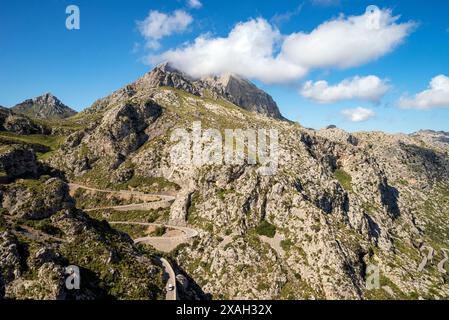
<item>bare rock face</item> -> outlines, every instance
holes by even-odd
[[[61,300],[66,299],[67,295],[64,280],[64,269],[62,266],[52,263],[46,263],[37,269],[37,280],[18,280],[9,285],[5,293],[6,297],[9,298],[20,297],[20,299],[51,300]]]
[[[160,116],[162,109],[156,104],[150,101],[143,104],[125,104],[107,112],[96,130],[101,134],[100,139],[103,139],[106,144],[105,148],[109,150],[104,150],[107,155],[113,152],[119,153],[125,156],[139,148],[148,138],[145,133],[145,129]]]
[[[20,276],[23,270],[22,269],[20,256],[19,251],[19,243],[16,237],[10,232],[5,231],[0,233],[0,264],[1,268],[0,277],[4,283],[11,281]],[[0,294],[0,298],[2,297]]]
[[[26,115],[32,118],[45,119],[62,119],[67,118],[73,116],[78,113],[64,104],[57,98],[50,93],[47,93],[43,95],[33,99],[29,99],[13,107],[12,110],[17,113]]]
[[[146,74],[143,78],[138,81],[144,84],[147,88],[166,87],[171,87],[188,92],[195,95],[199,95],[200,92],[193,82],[195,82],[185,74],[175,69],[168,64],[162,64],[150,72]]]
[[[234,104],[241,107],[246,110],[260,113],[276,119],[281,119],[283,118],[276,103],[274,101],[272,97],[249,81],[237,75],[231,74],[227,74],[222,76],[205,78],[199,81],[198,84],[205,89],[209,89],[218,97],[222,97]]]
[[[414,137],[421,139],[427,143],[431,143],[435,145],[440,149],[444,150],[449,144],[449,132],[440,131],[426,130],[422,130],[411,135]]]
[[[160,116],[162,112],[161,107],[151,99],[140,103],[126,102],[119,102],[118,105],[108,109],[97,122],[91,124],[89,128],[81,132],[77,132],[69,136],[66,142],[62,147],[66,154],[56,161],[66,163],[70,169],[78,174],[86,171],[90,169],[98,163],[103,164],[111,168],[116,169],[123,163],[127,156],[141,147],[149,138],[148,130]]]

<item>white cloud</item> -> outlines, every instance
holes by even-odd
[[[406,23],[396,23],[399,17],[393,16],[390,10],[379,11],[378,22],[374,27],[370,24],[370,16],[367,12],[364,15],[347,17],[341,16],[338,18],[324,23],[319,26],[310,33],[304,33],[300,32],[289,35],[285,40],[282,47],[282,54],[287,59],[292,62],[312,68],[322,68],[333,67],[346,68],[358,66],[377,59],[382,56],[390,52],[401,43],[412,30],[415,24],[410,22]]]
[[[178,68],[195,77],[216,74],[221,74],[229,72],[239,74],[245,77],[259,79],[267,83],[293,80],[304,76],[307,70],[303,67],[282,59],[274,55],[274,49],[282,38],[279,30],[271,25],[265,19],[257,19],[236,25],[226,38],[212,38],[207,35],[200,36],[191,44],[180,49],[168,51],[152,60],[153,63],[168,61]]]
[[[193,18],[186,12],[182,10],[177,10],[170,14],[162,13],[158,11],[150,11],[145,20],[137,22],[138,29],[147,41],[147,47],[154,49],[158,49],[160,45],[159,41],[163,38],[171,35],[174,33],[180,33],[186,30],[189,25],[193,22]]]
[[[352,122],[363,122],[375,117],[375,113],[373,110],[361,107],[356,107],[358,108],[350,109],[346,109],[341,111],[341,114],[348,120]]]
[[[282,35],[278,29],[262,18],[254,19],[236,25],[226,37],[213,37],[209,35],[202,35],[192,42],[177,49],[167,51],[158,56],[150,57],[149,62],[154,63],[168,61],[178,68],[194,76],[200,76],[230,72],[237,73],[246,77],[260,80],[267,83],[280,83],[299,79],[312,69],[317,68],[338,67],[343,68],[357,66],[379,58],[391,51],[404,40],[413,29],[414,23],[398,23],[398,17],[393,17],[389,10],[382,10],[380,15],[378,28],[373,28],[369,23],[368,13],[358,16],[345,17],[341,16],[333,20],[323,23],[310,33],[295,33],[288,35]]]
[[[427,90],[425,90],[417,94],[412,97],[402,97],[399,101],[399,107],[406,109],[415,109],[426,110],[434,108],[449,108],[449,77],[442,75],[438,75],[432,79]]]
[[[195,9],[198,9],[202,7],[202,4],[200,0],[188,0],[188,6]]]
[[[319,103],[333,103],[338,101],[356,99],[377,102],[385,95],[389,88],[387,81],[381,79],[376,76],[370,75],[372,76],[362,77],[357,76],[350,79],[344,80],[338,84],[334,85],[329,85],[327,81],[320,81],[314,82],[310,81],[306,82],[300,91],[301,95],[307,98],[315,101]]]

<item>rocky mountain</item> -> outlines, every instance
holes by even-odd
[[[77,112],[62,103],[58,98],[49,93],[43,95],[33,99],[29,99],[13,107],[12,106],[12,110],[17,113],[26,115],[32,118],[43,119],[64,119],[76,115]]]
[[[163,87],[171,87],[182,90],[197,96],[206,97],[210,96],[214,99],[224,99],[246,110],[260,113],[278,119],[282,119],[278,106],[274,101],[271,96],[258,88],[251,82],[237,75],[230,74],[226,74],[219,77],[208,77],[201,79],[193,79],[181,72],[175,69],[168,64],[162,64],[146,75],[141,79],[137,81],[137,86],[146,88]]]
[[[212,78],[199,80],[191,79],[167,66],[161,66],[129,85],[98,101],[75,117],[61,122],[66,128],[63,142],[57,149],[39,158],[42,165],[73,183],[90,188],[91,195],[74,193],[75,204],[66,196],[56,193],[56,187],[47,187],[50,199],[44,201],[56,210],[29,210],[17,204],[32,203],[32,192],[17,182],[4,186],[3,206],[9,214],[23,219],[44,218],[72,208],[83,221],[107,220],[111,223],[127,220],[141,225],[156,221],[159,225],[185,227],[198,233],[168,253],[182,278],[176,279],[184,298],[251,299],[444,299],[449,297],[448,265],[444,262],[449,232],[449,146],[445,141],[446,133],[423,132],[393,135],[380,132],[348,133],[333,126],[320,130],[307,129],[269,113],[262,94],[249,94],[253,91],[237,77]],[[174,129],[192,133],[195,124],[201,123],[202,130],[215,129],[223,135],[225,129],[277,130],[279,143],[275,149],[277,166],[270,176],[260,170],[266,163],[217,164],[194,165],[173,160]],[[157,209],[124,212],[115,210],[112,205],[133,203],[140,209],[143,205],[128,196],[125,200],[105,198],[103,193],[94,190],[111,190],[131,192],[134,197],[143,193],[170,195],[174,202]],[[82,247],[75,262],[97,274],[92,266],[86,263],[97,251]],[[138,239],[149,233],[146,228],[123,226],[121,230]],[[379,286],[367,287],[372,270],[378,270]],[[161,245],[160,235],[178,234],[176,230],[152,230]],[[82,237],[82,229],[73,228],[63,234]],[[258,101],[262,103],[261,111],[241,104]],[[99,243],[114,244],[101,237],[104,229],[95,230]],[[80,208],[91,206],[108,209],[82,212]],[[245,141],[247,156],[254,146],[251,141]],[[210,141],[203,137],[203,150],[209,150]],[[70,228],[73,219],[56,225]],[[57,179],[35,183],[61,184]]]

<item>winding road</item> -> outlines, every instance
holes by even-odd
[[[171,225],[154,223],[150,223],[119,221],[121,222],[108,222],[112,225],[135,225],[153,227],[166,227],[167,229],[171,229],[180,231],[183,235],[169,237],[165,236],[159,237],[148,236],[136,239],[133,241],[136,243],[148,244],[163,252],[169,252],[176,248],[179,245],[188,241],[193,238],[197,237],[199,233],[195,230],[187,227],[182,227]]]
[[[165,270],[166,274],[168,274],[168,280],[166,286],[166,300],[175,301],[173,300],[178,300],[177,284],[176,279],[176,275],[170,263],[164,258],[159,258],[162,265]],[[169,288],[171,284],[173,286],[171,291]]]
[[[71,194],[80,189],[101,193],[114,194],[125,198],[136,197],[145,202],[142,203],[98,208],[84,209],[87,212],[102,210],[112,210],[124,212],[129,211],[144,211],[169,208],[177,198],[173,196],[165,194],[148,194],[140,192],[124,190],[120,191],[96,189],[77,184],[71,183],[69,186]],[[119,221],[115,222],[108,222],[112,225],[135,225],[153,227],[164,227],[170,230],[177,230],[182,235],[156,237],[148,236],[140,238],[134,240],[135,243],[149,244],[158,250],[164,252],[170,252],[181,244],[186,242],[193,238],[198,236],[198,232],[194,229],[186,227],[155,223],[148,223],[128,221]],[[178,296],[176,280],[176,274],[170,263],[165,258],[157,257],[161,263],[168,277],[166,288],[166,300],[178,300]],[[173,285],[173,290],[169,290],[169,285]]]
[[[134,197],[139,198],[144,202],[140,203],[126,205],[116,206],[102,207],[96,208],[84,209],[84,211],[89,212],[100,210],[132,211],[144,211],[161,209],[170,208],[173,203],[176,199],[174,196],[165,194],[149,194],[141,192],[136,191],[122,190],[118,191],[112,190],[105,190],[88,187],[78,184],[70,183],[69,186],[71,193],[73,193],[79,189],[96,192],[110,194],[114,194],[121,197],[126,198]]]
[[[177,230],[182,232],[183,236],[167,237],[151,237],[151,236],[139,238],[134,240],[135,243],[149,244],[156,248],[160,251],[169,252],[176,248],[179,244],[184,243],[190,239],[196,237],[199,233],[195,230],[190,228],[167,225],[163,224],[151,223],[129,222],[110,222],[111,225],[135,225],[153,227],[165,227],[171,229]],[[172,266],[165,258],[157,257],[160,261],[168,277],[166,288],[166,300],[178,300],[176,274]],[[172,291],[168,286],[172,285]]]

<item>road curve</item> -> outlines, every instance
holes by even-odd
[[[173,301],[178,300],[178,293],[177,288],[176,275],[170,263],[164,258],[160,258],[160,260],[165,271],[168,274],[169,278],[166,285],[166,300],[168,300]],[[170,284],[173,285],[173,290],[171,291],[168,289]]]
[[[165,227],[167,228],[181,231],[183,235],[182,236],[166,237],[153,237],[149,236],[136,239],[133,241],[136,243],[148,244],[163,252],[169,252],[171,251],[181,244],[186,242],[193,238],[197,237],[199,233],[194,229],[186,227],[175,226],[171,225],[154,223],[130,222],[125,222],[120,221],[118,222],[108,222],[112,225],[137,225],[144,226]]]
[[[124,195],[141,196],[150,196],[165,197],[173,199],[175,198],[169,194],[165,193],[151,193],[151,194],[138,191],[122,190],[114,190],[100,189],[89,187],[82,185],[74,183],[68,183],[69,188],[73,190],[82,189],[90,191],[98,192],[103,193],[112,193]]]
[[[154,197],[158,198],[158,201],[145,201],[141,203],[117,206],[113,206],[93,208],[84,209],[84,211],[89,212],[100,210],[132,211],[144,211],[162,209],[170,208],[173,203],[176,199],[176,197],[170,195],[157,193],[153,194],[145,193],[136,191],[120,190],[119,191],[113,190],[106,190],[93,188],[73,183],[68,183],[69,187],[72,192],[79,189],[96,192],[114,194],[120,195],[125,197],[130,196],[139,197],[143,199],[147,199],[150,197]]]
[[[154,210],[164,208],[170,208],[177,197],[165,194],[148,194],[140,192],[123,190],[121,191],[96,189],[77,184],[70,183],[69,187],[71,191],[82,189],[96,192],[117,194],[124,196],[135,196],[143,198],[154,196],[159,198],[159,201],[145,202],[143,203],[108,207],[100,208],[84,209],[85,212],[100,210],[133,211],[141,211]],[[161,251],[170,252],[179,245],[186,242],[191,239],[198,236],[198,232],[190,228],[163,224],[153,223],[119,221],[117,222],[108,222],[112,225],[137,225],[146,226],[165,227],[171,229],[177,230],[182,232],[183,236],[167,237],[151,237],[151,236],[139,238],[134,240],[135,243],[149,244]],[[166,300],[178,300],[178,293],[177,288],[176,275],[170,263],[164,258],[158,257],[165,271],[168,276],[168,280],[166,286]],[[169,285],[173,285],[173,291],[168,289]]]

